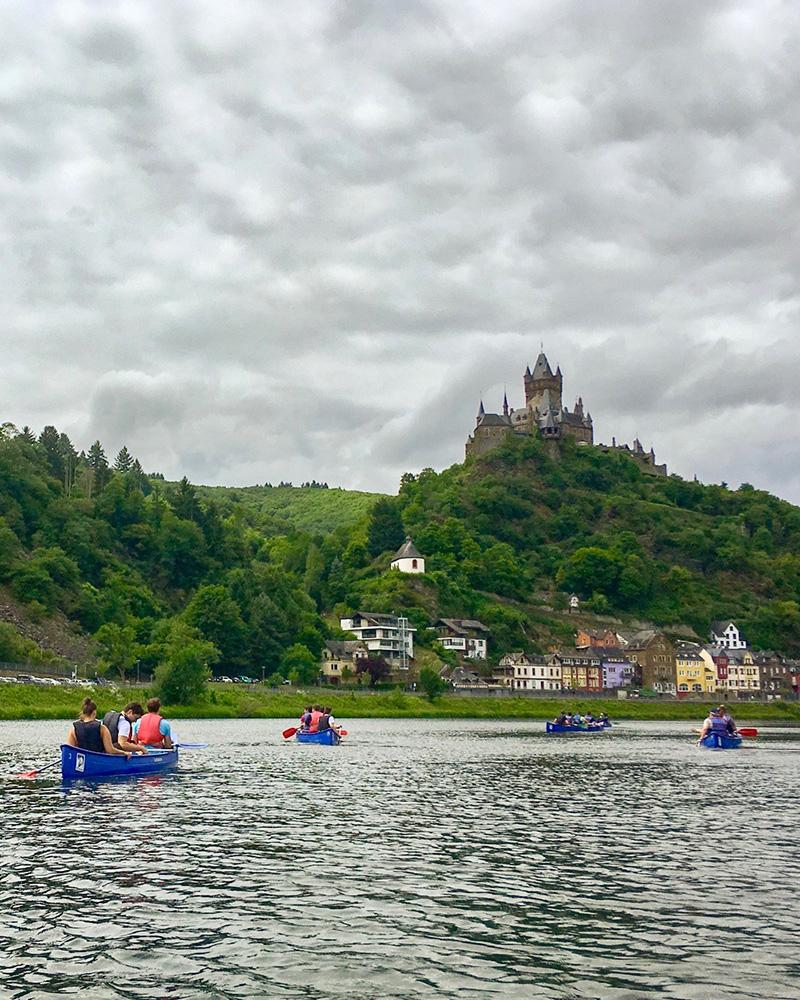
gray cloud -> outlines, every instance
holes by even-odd
[[[679,472],[734,483],[744,479],[800,501],[794,377],[800,359],[798,265],[799,11],[776,0],[664,0],[480,4],[419,0],[398,6],[301,0],[289,9],[256,0],[227,9],[208,0],[79,3],[66,7],[11,4],[0,10],[0,225],[4,418],[38,427],[53,422],[87,445],[98,435],[112,452],[126,442],[149,469],[220,483],[315,478],[357,488],[394,490],[402,471],[460,461],[481,392],[490,408],[500,403],[504,383],[515,406],[521,403],[521,373],[541,342],[564,369],[567,394],[584,396],[600,438],[639,436]]]

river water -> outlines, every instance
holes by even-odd
[[[287,721],[196,721],[178,725],[183,740],[210,740],[209,750],[184,751],[178,771],[155,779],[62,786],[56,767],[33,782],[0,782],[0,998],[35,1000],[80,993],[82,1000],[232,998],[465,998],[642,1000],[646,998],[796,1000],[800,991],[798,876],[800,872],[800,731],[770,730],[735,753],[697,750],[686,723],[622,723],[598,737],[547,737],[539,722],[355,721],[338,749],[283,743],[280,733]],[[49,759],[68,727],[63,722],[0,722],[0,774]]]

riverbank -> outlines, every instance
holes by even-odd
[[[209,688],[201,699],[188,706],[164,705],[163,714],[172,718],[295,718],[309,701],[322,701],[331,705],[335,716],[340,719],[375,718],[545,719],[554,717],[562,710],[605,712],[614,720],[668,721],[699,720],[705,716],[711,703],[608,699],[604,700],[473,697],[446,695],[432,703],[422,696],[396,691],[375,693],[359,691],[309,690],[282,691],[226,685]],[[74,719],[87,692],[97,702],[101,715],[110,708],[120,708],[128,701],[145,701],[151,694],[145,689],[104,687],[99,689],[40,688],[30,685],[10,685],[0,688],[0,720]],[[783,721],[800,723],[800,702],[731,702],[733,715],[740,721]]]

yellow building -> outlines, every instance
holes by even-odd
[[[332,640],[326,642],[322,654],[322,660],[320,664],[320,671],[326,684],[337,685],[345,683],[357,683],[357,671],[359,660],[369,656],[369,651],[366,645],[358,640]]]
[[[745,692],[759,694],[761,690],[759,669],[752,655],[748,649],[729,649],[725,651],[728,658],[728,690],[737,695]]]
[[[675,652],[676,666],[676,677],[677,691],[679,695],[693,694],[698,695],[715,693],[717,689],[716,678],[716,667],[710,654],[704,655],[705,651],[695,644],[679,646]]]

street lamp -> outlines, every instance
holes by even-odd
[[[137,678],[137,687],[140,686],[140,660],[138,659],[136,660]]]

